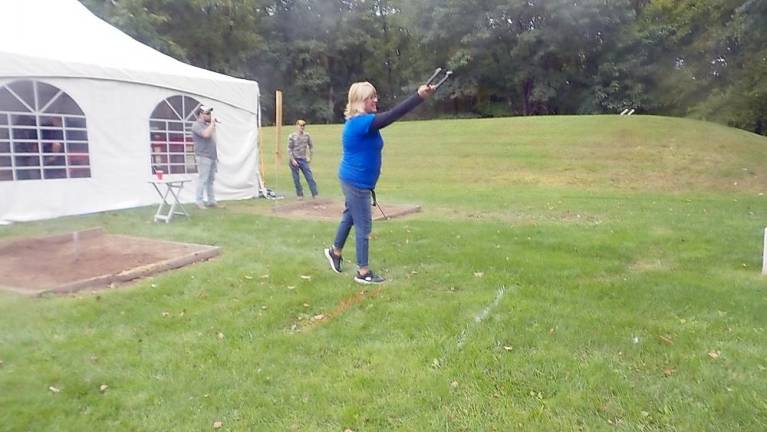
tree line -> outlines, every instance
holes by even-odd
[[[356,81],[370,81],[377,87],[384,109],[415,90],[439,65],[454,70],[454,76],[435,96],[434,101],[417,112],[422,117],[483,117],[519,115],[616,113],[629,107],[639,113],[692,117],[714,121],[767,135],[767,13],[767,1],[760,0],[80,0],[90,10],[138,40],[182,61],[222,73],[260,82],[265,123],[274,118],[274,90],[284,91],[284,119],[327,123],[340,122],[349,85]]]

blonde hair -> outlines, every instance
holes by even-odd
[[[345,118],[348,119],[357,115],[364,113],[365,100],[376,95],[376,90],[374,86],[368,82],[356,82],[351,85],[348,95],[348,101],[344,113]]]

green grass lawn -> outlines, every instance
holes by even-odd
[[[194,211],[191,220],[177,220],[168,225],[151,223],[153,207],[0,227],[2,237],[56,233],[102,225],[108,232],[222,246],[223,254],[217,259],[99,293],[33,298],[0,292],[0,431],[192,431],[213,429],[240,431],[600,431],[765,431],[767,424],[767,276],[761,276],[763,231],[767,223],[767,138],[704,122],[644,116],[566,116],[506,119],[399,122],[385,130],[384,168],[377,190],[381,203],[420,203],[424,211],[408,218],[374,223],[370,266],[390,280],[384,286],[369,288],[353,283],[351,264],[342,276],[329,271],[321,249],[332,241],[336,223],[281,219],[271,216],[272,200],[229,202],[225,210]],[[336,177],[341,126],[307,126],[318,148],[313,163],[322,196],[342,198]],[[268,186],[293,196],[287,163],[273,164],[274,129],[263,130]],[[345,252],[348,265],[354,258],[353,235]]]

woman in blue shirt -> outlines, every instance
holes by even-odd
[[[365,284],[383,283],[385,279],[371,271],[368,266],[369,236],[372,228],[371,197],[380,174],[382,158],[381,152],[384,145],[380,130],[400,118],[420,104],[434,92],[436,87],[432,85],[421,85],[418,91],[389,111],[377,113],[378,98],[375,88],[368,82],[356,82],[349,88],[348,101],[344,114],[346,119],[342,135],[343,154],[338,173],[345,199],[345,206],[333,245],[324,251],[332,270],[338,273],[342,271],[342,250],[352,227],[355,226],[356,254],[358,269],[353,280]]]

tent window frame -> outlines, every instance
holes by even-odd
[[[16,80],[0,85],[0,96],[12,99],[0,101],[3,106],[16,105],[18,109],[8,110],[0,108],[0,181],[55,180],[91,177],[89,143],[86,117],[72,97],[62,90],[50,84],[37,80]],[[31,89],[32,95],[20,95],[17,89]],[[56,108],[64,103],[68,103],[68,113]]]
[[[162,170],[166,175],[185,175],[198,173],[192,133],[192,127],[196,119],[195,113],[201,104],[197,99],[187,95],[174,95],[166,98],[156,105],[150,116],[149,121],[150,173],[154,173],[158,170]],[[177,109],[179,100],[181,110]]]

